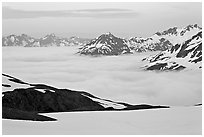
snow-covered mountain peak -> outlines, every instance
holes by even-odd
[[[102,43],[100,44],[111,45],[118,45],[116,44],[120,43],[124,41],[120,38],[115,36],[109,32],[110,33],[105,33],[96,38],[91,41],[92,44],[99,44]]]
[[[182,29],[185,29],[189,31],[189,30],[194,29],[203,29],[199,26],[197,25],[199,24],[194,24],[192,25],[193,24],[189,25]]]
[[[119,38],[117,37],[112,34],[113,33],[108,32],[106,33],[105,33],[101,35],[97,38],[102,39],[107,38],[105,39],[110,38]]]
[[[194,30],[197,30],[198,31],[202,29],[202,28],[197,25],[199,24],[192,24],[194,25],[189,25],[183,28],[174,27],[170,28],[167,30],[160,32],[154,33],[159,36],[170,35],[179,35],[183,36],[186,32]]]
[[[44,37],[41,39],[52,39],[56,38],[56,35],[53,33],[49,34],[48,34]]]
[[[55,37],[57,36],[53,33],[51,33],[46,36]]]
[[[127,44],[126,45],[126,40],[121,38],[117,37],[110,33],[105,33],[94,39],[89,43],[82,47],[79,52],[81,54],[99,55],[116,55],[130,53],[130,50]]]
[[[182,36],[188,34],[186,33],[191,33],[189,34],[187,35],[192,35],[193,32],[194,34],[200,31],[202,28],[200,27],[196,24],[193,25],[189,25],[181,29],[180,34]]]
[[[171,27],[173,28],[169,28],[169,29],[162,32],[160,32],[154,33],[159,36],[166,35],[177,35],[178,31],[177,33],[178,28],[176,27]]]
[[[80,39],[80,38],[76,36],[71,36],[73,37],[68,38],[72,40]]]
[[[28,35],[23,33],[23,34],[20,35],[23,37],[30,37]]]
[[[114,35],[110,32],[107,32],[101,35],[113,36]]]

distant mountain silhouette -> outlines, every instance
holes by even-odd
[[[59,47],[64,46],[81,46],[89,42],[91,40],[89,39],[81,38],[77,37],[63,38],[58,37],[53,33],[51,34],[49,34],[42,38],[36,39],[38,38],[31,37],[25,34],[19,35],[21,36],[14,35],[10,35],[2,38],[2,46],[14,46],[31,47],[51,47],[55,46]]]

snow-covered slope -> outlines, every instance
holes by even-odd
[[[157,36],[153,36],[155,37],[144,38],[138,37],[130,38],[128,41],[127,39],[127,43],[130,48],[132,52],[138,52],[155,51],[163,51],[169,49],[172,45],[172,43],[167,39],[162,37],[160,38]]]
[[[89,42],[89,39],[80,38],[78,37],[63,38],[57,37],[54,33],[45,36],[45,37],[37,39],[29,36],[25,34],[19,35],[21,36],[13,35],[12,35],[5,37],[2,38],[2,46],[15,46],[32,47],[41,47],[58,46],[81,46]]]
[[[132,53],[130,51],[130,49],[126,43],[126,40],[121,38],[119,38],[110,33],[106,33],[94,39],[89,43],[82,47],[81,47],[79,52],[80,54],[91,55],[116,55]]]
[[[73,46],[78,45],[78,46],[82,46],[90,42],[92,40],[87,38],[82,38],[75,36],[73,36],[69,38],[68,37],[69,45]]]
[[[132,37],[128,39],[124,39],[122,38],[116,37],[110,33],[103,34],[100,36],[92,40],[77,37],[63,38],[58,37],[53,34],[46,35],[45,37],[38,39],[31,37],[27,35],[23,34],[19,36],[15,35],[12,35],[5,37],[2,38],[2,46],[17,46],[34,47],[38,47],[61,46],[82,46],[80,49],[79,53],[81,54],[90,55],[118,55],[122,54],[138,52],[155,51],[164,51],[170,49],[173,45],[178,44],[180,44],[189,39],[203,29],[196,24],[193,25],[189,25],[183,28],[173,27],[161,32],[158,32],[151,36],[146,38],[138,37]]]
[[[177,44],[175,45],[170,49],[166,51],[161,52],[158,54],[148,57],[142,60],[145,60],[149,62],[145,67],[146,70],[173,70],[192,69],[198,69],[202,68],[202,31],[200,31],[189,39],[180,44]]]
[[[41,114],[50,117],[56,118],[59,121],[51,122],[33,122],[14,120],[2,119],[2,134],[5,135],[88,135],[119,135],[117,136],[124,135],[122,136],[131,135],[151,135],[149,136],[156,135],[192,135],[202,135],[202,105],[197,107],[173,107],[169,109],[152,110],[144,111],[135,111],[123,112],[119,111],[115,112],[93,112],[89,113],[83,112],[73,113],[75,112],[55,113],[51,113]]]
[[[192,25],[189,25],[183,28],[173,27],[161,32],[158,32],[151,36],[146,38],[138,37],[132,37],[128,39],[124,39],[122,38],[116,37],[110,33],[103,34],[100,36],[94,39],[89,43],[80,48],[79,54],[92,55],[118,55],[122,54],[138,52],[155,51],[164,51],[170,49],[173,45],[178,44],[180,44],[189,39],[194,35],[203,29],[196,24]]]
[[[174,27],[170,28],[167,30],[160,32],[155,33],[153,36],[147,38],[137,37],[129,38],[131,39],[127,40],[127,43],[133,52],[137,52],[154,51],[164,51],[170,49],[173,45],[178,44],[180,44],[189,39],[196,34],[201,31],[202,28],[200,27],[196,24],[192,25],[189,25],[183,28]]]

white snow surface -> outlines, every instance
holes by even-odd
[[[202,135],[202,106],[198,107],[173,107],[169,109],[142,110],[128,111],[122,111],[100,112],[74,112],[60,113],[56,113],[42,114],[51,117],[59,119],[58,121],[50,122],[40,122],[26,121],[14,120],[2,119],[2,131],[3,135],[69,135],[131,135]]]
[[[21,84],[10,81],[11,80],[8,80],[13,78],[9,78],[5,76],[3,76],[2,79],[2,84],[10,85],[12,87],[6,87],[2,86],[2,92],[7,91],[12,91],[17,88],[29,88],[32,86],[25,84]]]
[[[10,36],[12,37],[10,38],[13,43],[15,41],[15,37],[14,36]]]
[[[87,95],[82,94],[82,95],[87,97],[93,100],[94,101],[101,103],[99,104],[106,108],[111,107],[113,107],[115,109],[123,109],[127,107],[125,106],[124,105],[112,102],[101,99],[99,99],[87,96]]]
[[[190,70],[201,69],[198,67],[202,66],[202,62],[192,63],[191,61],[196,59],[200,57],[193,56],[195,57],[191,58],[191,54],[192,55],[194,51],[190,52],[187,56],[183,58],[181,56],[180,58],[176,57],[179,51],[181,50],[182,46],[180,46],[178,50],[173,52],[173,53],[166,51],[160,53],[164,53],[163,54],[160,58],[169,57],[163,60],[159,60],[151,63],[149,63],[148,67],[149,67],[158,63],[168,63],[168,67],[167,65],[166,68],[170,68],[173,64],[171,63],[175,62],[180,65],[185,66],[187,70]],[[191,49],[193,48],[197,48],[200,43],[202,42],[202,38],[198,37],[199,38],[194,38],[193,40],[188,43],[188,47],[185,49],[186,51]],[[150,60],[155,57],[157,56],[150,56],[149,58],[148,56],[148,60]],[[198,52],[197,53],[198,55]]]

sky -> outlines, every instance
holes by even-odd
[[[37,38],[42,37],[50,33],[54,33],[58,36],[65,37],[77,36],[85,38],[95,38],[103,33],[110,32],[117,36],[126,38],[129,37],[146,37],[150,36],[156,32],[165,30],[171,27],[184,27],[190,24],[198,24],[200,27],[202,24],[202,4],[198,2],[173,2],[175,3],[166,2],[160,3],[162,2],[143,2],[145,3],[139,2],[96,2],[84,2],[86,3],[79,2],[75,3],[67,2],[43,2],[15,2],[3,2],[2,5],[2,30],[3,36],[13,34],[19,35],[24,33],[32,36]]]

